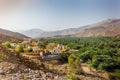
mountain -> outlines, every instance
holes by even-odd
[[[120,35],[120,19],[108,19],[97,23],[85,26],[77,28],[72,28],[56,31],[43,31],[39,29],[34,29],[28,30],[23,32],[23,34],[33,38],[37,38],[48,37],[58,37],[67,36],[78,37],[82,37],[97,36],[115,36]]]
[[[38,37],[45,32],[45,31],[35,28],[36,29],[31,29],[26,31],[22,31],[21,33],[32,38],[34,38]]]
[[[20,32],[23,34],[30,37],[35,38],[47,37],[51,37],[59,35],[63,35],[61,36],[66,35],[71,35],[76,33],[80,31],[82,28],[78,29],[80,28],[70,28],[68,29],[61,30],[55,31],[45,31],[38,29],[31,29],[26,31]]]
[[[84,28],[86,29],[82,30],[78,33],[72,35],[70,36],[79,37],[84,37],[97,36],[120,36],[120,19],[109,19],[104,21],[103,21],[99,23],[91,25],[90,26],[89,28]]]
[[[10,30],[1,29],[0,27],[0,40],[4,42],[5,41],[15,39],[22,40],[26,38],[27,39],[28,39],[30,38],[22,34],[16,32],[8,31]]]

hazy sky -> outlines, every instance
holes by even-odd
[[[0,0],[0,28],[2,28],[15,31],[16,30],[25,30],[35,28],[39,28],[43,30],[49,31],[58,30],[69,28],[78,27],[94,23],[107,19],[112,18],[120,18],[120,0]]]

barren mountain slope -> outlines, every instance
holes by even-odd
[[[10,31],[9,30],[1,29],[0,27],[0,40],[5,41],[15,39],[24,40],[22,39],[27,38],[27,39],[30,38],[26,36],[19,33]]]
[[[115,19],[117,20],[108,19],[110,20],[107,20],[97,24],[91,25],[91,27],[85,29],[80,31],[79,33],[73,35],[71,36],[82,37],[96,36],[118,36],[120,33],[120,19]]]

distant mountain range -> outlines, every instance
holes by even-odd
[[[78,33],[80,29],[75,28],[72,28],[63,30],[55,31],[45,31],[38,29],[32,29],[22,32],[24,35],[34,38],[43,37],[52,37],[58,35],[62,35],[75,34],[77,31]]]
[[[98,23],[85,26],[77,28],[72,28],[56,31],[51,31],[47,32],[49,31],[45,31],[38,29],[33,29],[22,32],[24,35],[34,38],[50,37],[57,37],[66,36],[81,37],[97,36],[115,36],[120,35],[120,19],[109,19],[107,20],[106,20],[99,22]]]
[[[70,36],[79,37],[83,37],[96,36],[120,36],[120,19],[108,19],[108,20],[100,22],[101,23],[94,24],[89,26],[89,27],[82,30],[78,33],[72,35]]]
[[[99,22],[95,24],[85,26],[78,28],[72,28],[56,31],[45,31],[38,29],[33,29],[25,31],[20,33],[14,32],[8,30],[2,29],[0,27],[0,40],[5,41],[9,40],[16,39],[22,40],[26,38],[29,39],[30,37],[34,38],[53,37],[64,37],[68,36],[73,37],[83,37],[98,36],[120,36],[120,19],[110,19],[106,20]],[[28,35],[29,37],[27,37]]]
[[[46,32],[40,29],[34,28],[36,29],[32,29],[24,31],[20,31],[20,33],[21,33],[32,38],[40,37],[41,35],[42,34]]]
[[[74,37],[83,37],[98,36],[120,36],[120,19],[107,19],[109,20],[105,20],[101,22],[99,22],[95,24],[85,26],[78,28],[72,28],[56,31],[45,31],[38,29],[33,29],[22,32],[22,35],[21,33],[13,32],[8,30],[2,29],[0,27],[0,39],[1,41],[5,41],[15,39],[19,40],[30,39],[30,37],[34,38],[41,38],[45,37],[43,38],[50,37],[67,37],[65,36],[69,37],[67,36]],[[28,35],[29,37],[27,37]]]
[[[28,39],[30,38],[22,34],[16,32],[8,31],[10,30],[1,29],[0,27],[0,39],[2,42],[15,39],[20,40],[24,40],[25,38]]]

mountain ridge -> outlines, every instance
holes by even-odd
[[[78,33],[72,35],[70,36],[80,37],[84,37],[97,36],[116,36],[120,34],[120,19],[116,19],[112,20],[113,19],[110,19],[106,20],[106,21],[96,25],[89,28],[87,28]]]
[[[13,32],[5,29],[0,28],[0,38],[1,36],[0,40],[3,42],[9,40],[15,39],[20,40],[29,39],[31,38],[17,32]]]
[[[100,22],[98,22],[93,24],[80,27],[76,28],[70,28],[62,30],[52,31],[44,31],[40,29],[40,32],[38,28],[37,30],[39,31],[35,31],[35,29],[33,29],[34,31],[32,32],[31,30],[25,31],[24,30],[23,34],[33,38],[40,38],[47,37],[62,36],[69,36],[82,37],[97,36],[115,36],[119,34],[120,34],[119,32],[120,24],[120,19],[106,19],[108,20],[104,20]],[[108,28],[111,28],[113,31],[112,31]],[[118,31],[116,32],[115,32],[116,30]],[[115,28],[113,27],[116,26]],[[118,28],[118,30],[116,29]],[[35,34],[32,34],[33,33]]]

